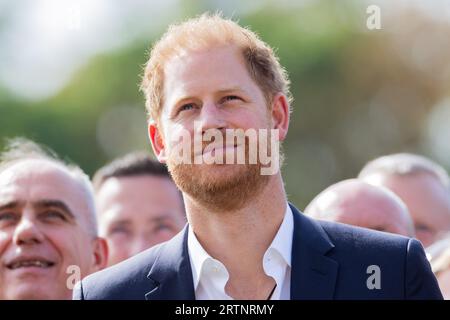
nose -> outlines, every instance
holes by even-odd
[[[200,115],[198,119],[199,123],[197,124],[199,125],[198,130],[201,130],[203,135],[207,129],[213,129],[224,130],[226,127],[226,122],[224,118],[224,115],[219,105],[211,101],[212,102],[205,102],[201,110]]]
[[[38,244],[43,241],[43,235],[39,229],[36,225],[31,219],[26,217],[22,217],[14,232],[13,241],[16,245],[22,246],[25,245]]]

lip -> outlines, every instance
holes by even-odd
[[[219,145],[217,146],[209,146],[202,150],[201,154],[210,154],[214,152],[218,152],[230,150],[236,149],[239,146],[237,145],[225,145],[221,146]],[[206,148],[208,148],[208,151],[205,151]]]
[[[19,256],[6,263],[5,264],[6,268],[11,271],[30,270],[46,270],[52,268],[56,263],[49,259],[45,258],[41,256]]]

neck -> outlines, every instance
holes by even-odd
[[[263,255],[273,240],[283,220],[286,209],[287,202],[282,180],[281,173],[270,177],[269,181],[262,191],[241,208],[232,212],[214,212],[199,205],[195,200],[185,196],[185,205],[189,223],[197,238],[205,250],[214,258],[222,262],[226,267],[230,275],[229,281],[227,285],[229,292],[233,292],[242,299],[244,294],[239,294],[237,287],[244,288],[252,288],[256,290],[268,287],[273,288],[273,279],[268,277],[263,270]]]

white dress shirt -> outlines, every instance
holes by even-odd
[[[203,248],[191,228],[189,228],[188,239],[188,249],[193,276],[195,295],[197,300],[208,300],[212,299],[223,300],[233,300],[225,291],[225,286],[229,278],[229,274],[224,264],[218,260],[211,257]],[[266,274],[271,277],[276,281],[276,287],[271,297],[271,300],[290,300],[291,255],[293,232],[293,214],[288,204],[283,221],[275,237],[263,257],[263,268]]]

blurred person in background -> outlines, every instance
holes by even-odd
[[[332,185],[323,191],[312,200],[305,210],[305,214],[317,219],[339,222],[375,230],[399,234],[409,237],[414,237],[414,228],[413,223],[406,206],[399,197],[387,189],[370,185],[357,179],[348,179]]]
[[[93,192],[89,178],[77,166],[67,165],[33,142],[22,139],[16,139],[11,141],[0,157],[0,299],[70,299],[73,285],[69,278],[72,274],[80,276],[75,282],[89,274],[105,267],[107,258],[107,246],[105,241],[97,236],[97,227]]]
[[[444,299],[450,300],[450,234],[446,237],[435,244],[440,244],[440,250],[431,254],[431,261],[430,261],[432,269],[438,281],[439,286],[443,295]]]
[[[97,171],[93,178],[96,200],[100,235],[107,240],[109,252],[108,259],[108,265],[113,265],[155,245],[170,239],[181,230],[186,222],[182,195],[171,178],[166,166],[151,158],[147,153],[132,153],[114,160]]]
[[[400,197],[407,206],[414,223],[416,237],[427,247],[443,237],[446,233],[450,231],[450,188],[449,177],[446,171],[439,165],[429,159],[419,155],[404,153],[383,156],[373,160],[366,164],[359,174],[360,179],[376,186],[382,186],[388,188]]]
[[[441,239],[426,248],[426,253],[430,262],[434,259],[433,258],[441,254],[441,252],[450,246],[449,240],[450,238],[450,232],[449,232]]]

